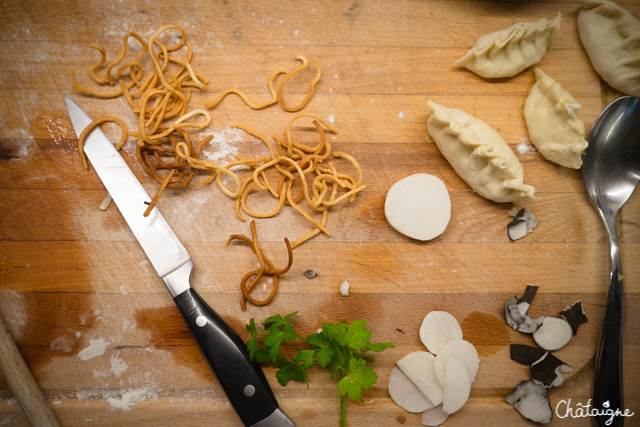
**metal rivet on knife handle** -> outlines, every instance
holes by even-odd
[[[245,396],[250,397],[252,397],[255,393],[255,388],[253,385],[249,384],[248,385],[244,387],[244,392]]]
[[[207,320],[205,316],[199,315],[195,320],[196,325],[200,327],[204,327],[207,323]]]

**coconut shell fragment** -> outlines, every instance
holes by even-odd
[[[531,304],[536,294],[538,289],[538,285],[532,284],[528,284],[530,285],[527,285],[524,293],[523,296],[518,299],[518,303],[527,302],[525,303]]]
[[[528,315],[528,310],[537,292],[538,285],[527,285],[524,294],[519,298],[515,296],[511,297],[505,304],[504,309],[505,319],[510,326],[515,330],[525,333],[532,333],[536,331],[538,327],[537,321]]]
[[[556,387],[561,385],[565,379],[561,374],[572,372],[572,368],[549,352],[541,348],[522,344],[510,344],[510,353],[511,359],[517,362],[530,367],[532,379],[540,383],[545,387]]]
[[[513,296],[505,303],[504,310],[506,320],[509,325],[518,331],[531,333],[534,340],[538,346],[533,346],[522,344],[510,344],[510,356],[513,361],[529,366],[531,379],[519,383],[505,399],[511,404],[526,418],[535,422],[545,424],[551,422],[553,415],[548,396],[548,388],[557,387],[564,383],[564,374],[572,372],[572,368],[566,363],[554,356],[551,352],[559,349],[566,345],[576,333],[579,326],[587,321],[582,305],[582,301],[578,301],[559,313],[557,317],[542,316],[534,320],[528,314],[528,310],[537,292],[538,285],[528,285],[524,293],[520,298]]]
[[[563,373],[568,373],[572,372],[572,368],[550,353],[545,351],[545,354],[538,360],[531,364],[530,368],[532,379],[540,383],[547,388],[560,386],[564,380]]]
[[[514,217],[512,221],[507,224],[507,232],[510,240],[514,241],[522,238],[528,234],[537,226],[538,222],[534,215],[530,211],[523,207]]]
[[[576,335],[579,326],[588,321],[583,308],[582,301],[580,300],[575,303],[559,313],[558,317],[563,319],[568,322],[572,329],[573,335]]]
[[[548,390],[542,385],[532,380],[521,381],[510,394],[506,396],[506,400],[512,405],[526,418],[532,421],[543,424],[550,423],[553,417],[553,413],[548,396]]]
[[[513,360],[524,365],[530,366],[531,365],[542,358],[546,352],[545,350],[538,347],[531,346],[522,344],[510,344],[510,354],[511,360]]]

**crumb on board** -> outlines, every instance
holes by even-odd
[[[341,295],[346,297],[349,296],[349,292],[350,284],[349,282],[345,280],[340,286],[339,290]]]

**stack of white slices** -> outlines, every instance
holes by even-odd
[[[394,402],[407,411],[414,413],[422,413],[422,424],[429,426],[437,426],[443,423],[449,415],[461,409],[468,399],[479,367],[479,357],[474,345],[463,339],[462,329],[454,316],[445,311],[432,311],[426,315],[420,328],[420,339],[429,351],[415,351],[400,359],[392,370],[389,380],[389,392]]]

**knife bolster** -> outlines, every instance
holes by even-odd
[[[163,281],[167,287],[173,298],[181,294],[190,288],[190,280],[193,264],[191,260],[190,259],[172,272],[162,278]]]

